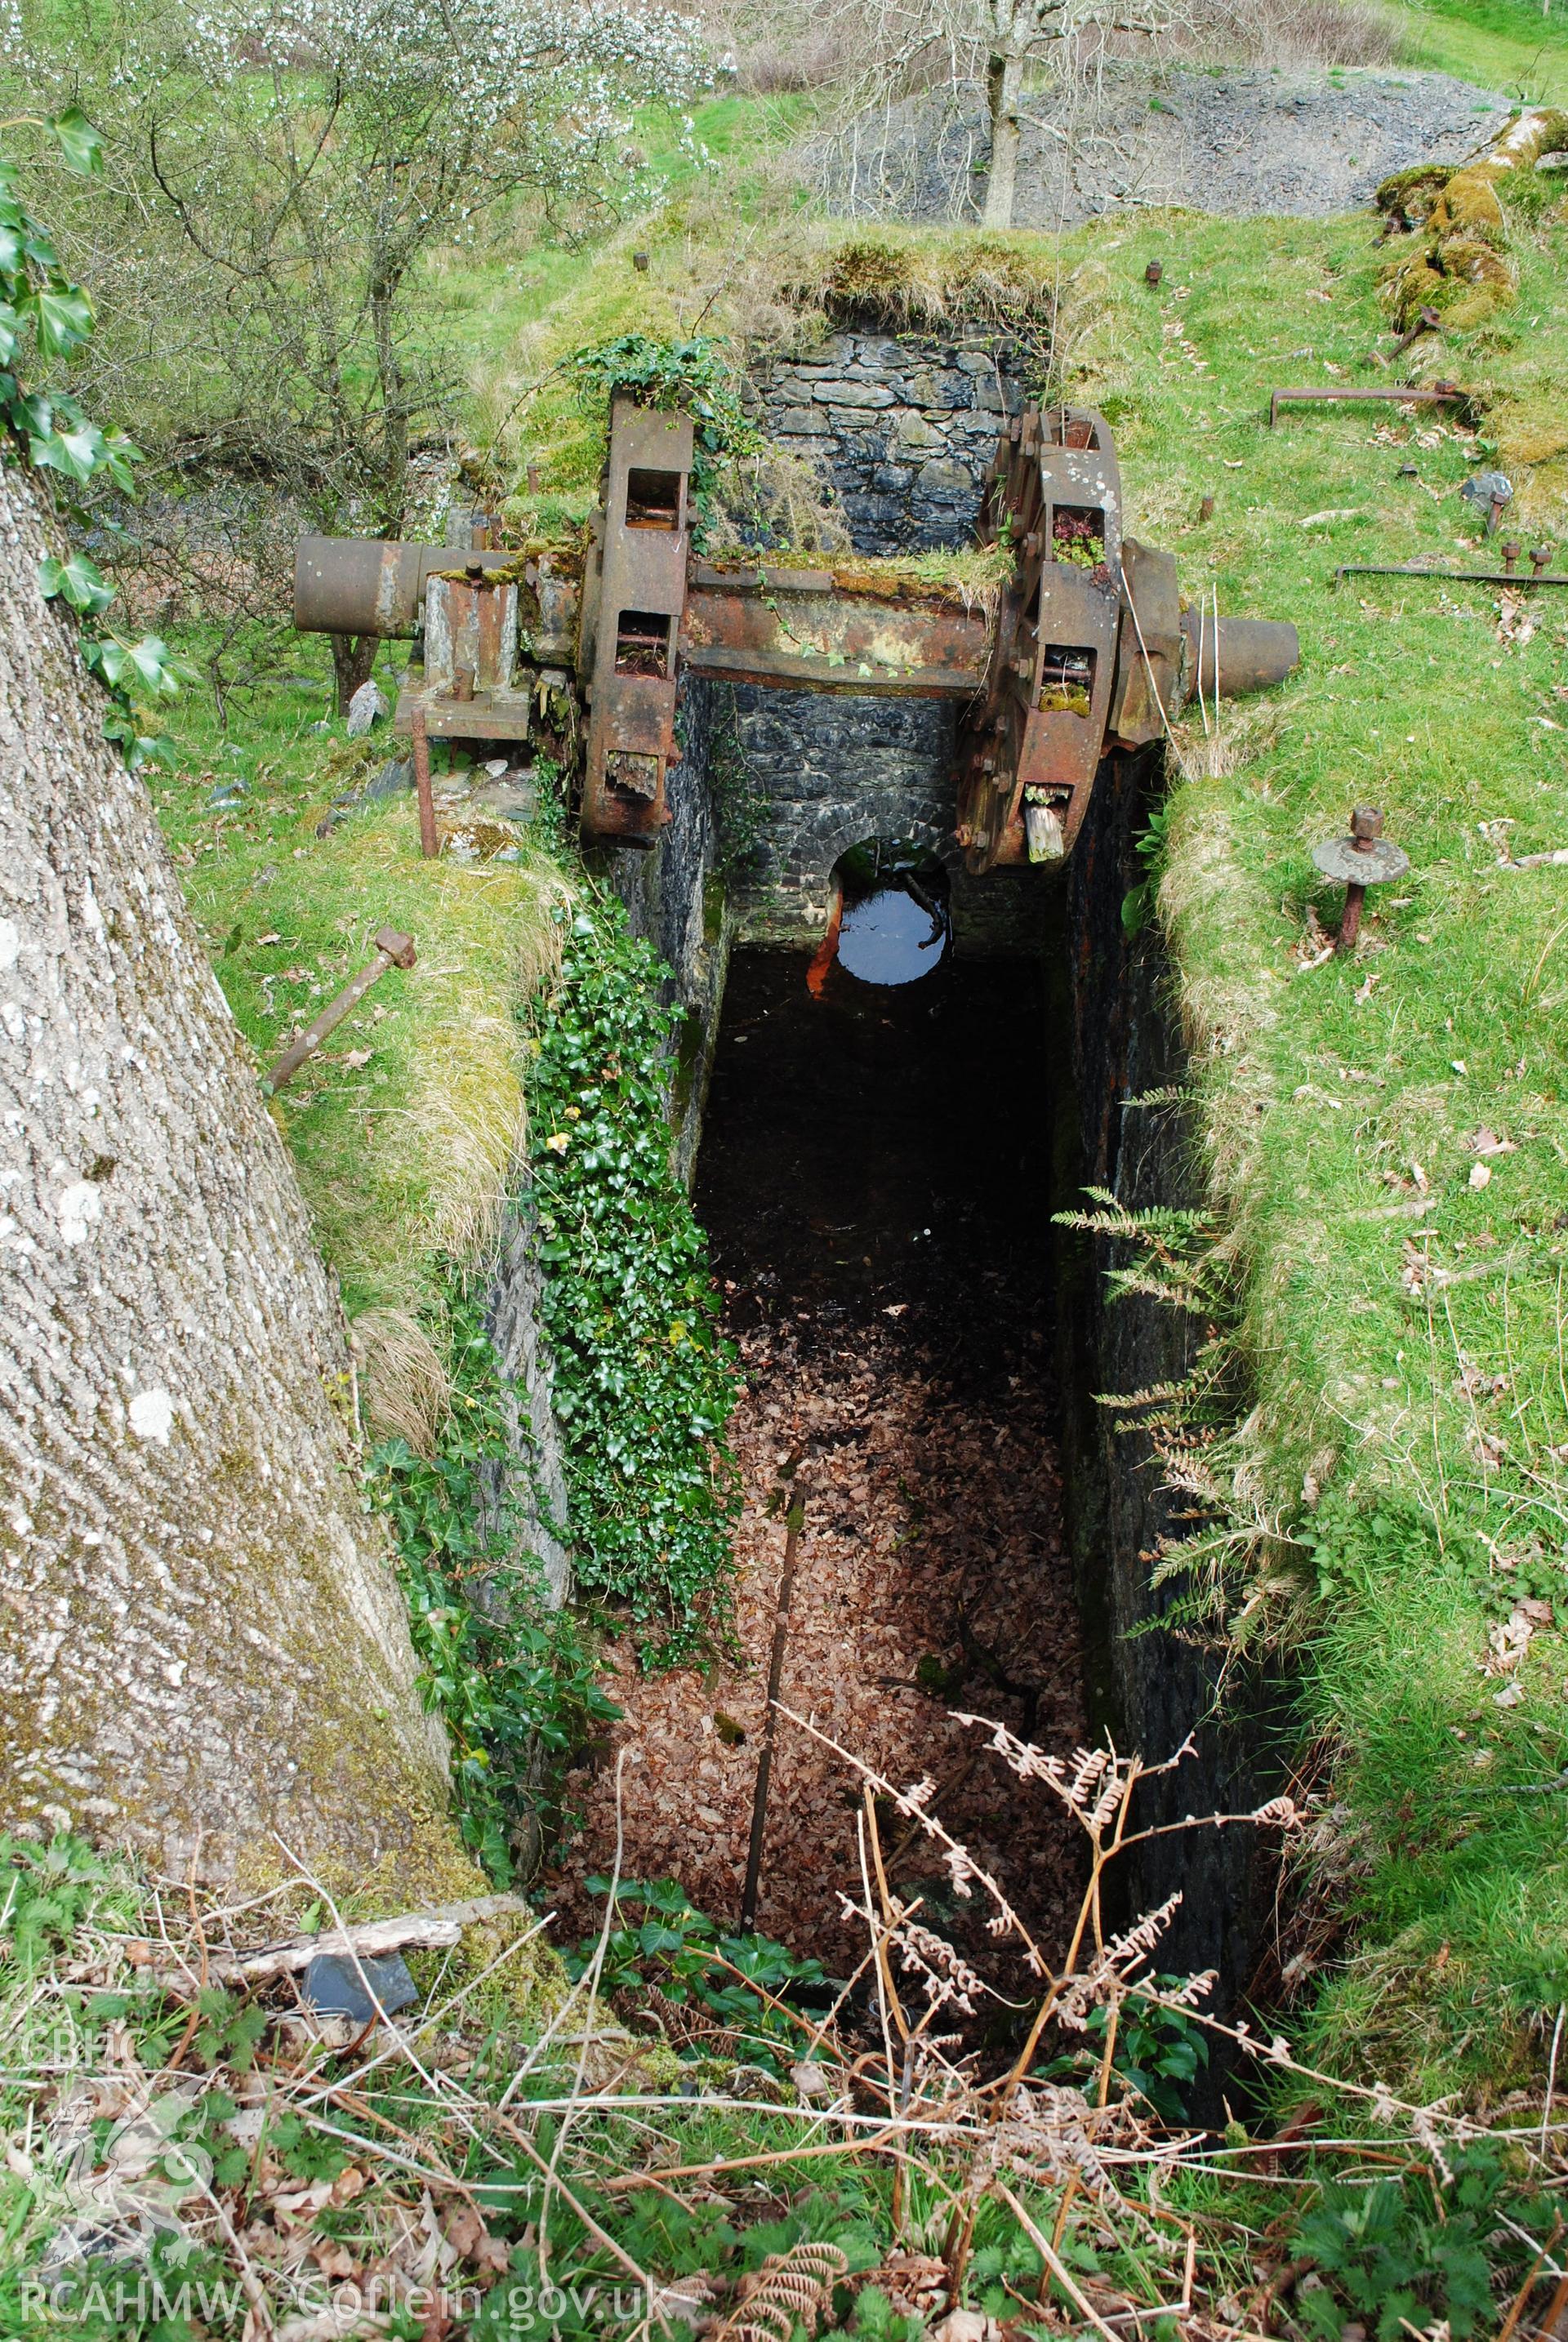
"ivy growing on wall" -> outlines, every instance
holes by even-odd
[[[646,1662],[674,1665],[698,1652],[723,1625],[739,1482],[724,1434],[738,1392],[734,1347],[723,1339],[704,1237],[673,1168],[666,1109],[667,1042],[680,1014],[660,1005],[663,968],[649,947],[630,936],[623,906],[590,891],[573,915],[559,983],[538,1024],[529,1084],[540,1256],[544,1271],[541,1324],[554,1360],[554,1404],[564,1450],[577,1585],[626,1606]]]
[[[690,489],[696,510],[693,535],[701,543],[704,516],[710,511],[723,465],[754,451],[761,444],[759,432],[745,412],[742,399],[742,381],[714,342],[701,336],[670,343],[637,332],[578,350],[572,359],[584,403],[599,411],[617,391],[628,392],[647,406],[687,412],[694,422],[694,458]]]
[[[451,1402],[431,1457],[418,1456],[402,1438],[381,1443],[369,1460],[370,1489],[392,1523],[424,1700],[442,1716],[452,1746],[455,1806],[464,1841],[492,1878],[506,1888],[535,1868],[542,1841],[559,1818],[553,1799],[553,1775],[586,1740],[594,1726],[621,1713],[596,1683],[592,1646],[571,1612],[546,1609],[537,1570],[521,1552],[505,1488],[511,1455],[497,1360],[474,1286],[454,1279],[451,1295]]]

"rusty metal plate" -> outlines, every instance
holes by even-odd
[[[450,695],[460,674],[466,676],[470,691],[511,693],[514,683],[518,638],[518,586],[513,579],[490,583],[477,571],[459,580],[445,573],[431,575],[425,587],[425,691],[439,696]]]
[[[1160,737],[1166,719],[1180,706],[1183,647],[1180,596],[1174,555],[1129,537],[1123,544],[1123,600],[1115,683],[1107,721],[1114,744],[1135,748]]]
[[[582,829],[589,836],[648,837],[670,817],[665,801],[664,773],[674,754],[675,640],[685,603],[694,429],[690,416],[651,411],[620,396],[612,405],[609,452],[594,554],[584,578],[579,660],[588,677],[590,710],[582,810]]]
[[[406,685],[400,690],[394,722],[396,732],[410,733],[414,706],[424,706],[427,730],[431,737],[488,739],[520,742],[528,739],[531,716],[530,689],[519,688],[505,693],[476,691],[471,698],[464,699],[430,693],[416,685]]]
[[[1407,852],[1382,837],[1362,845],[1349,836],[1319,845],[1311,851],[1313,864],[1325,876],[1339,882],[1365,886],[1389,882],[1406,876],[1411,866]]]

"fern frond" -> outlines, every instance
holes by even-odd
[[[1171,1085],[1146,1091],[1121,1100],[1124,1109],[1151,1109],[1162,1106],[1190,1104],[1196,1094],[1188,1085]]]
[[[1173,1206],[1150,1206],[1133,1210],[1107,1196],[1103,1210],[1089,1212],[1072,1210],[1053,1214],[1053,1224],[1149,1245],[1164,1238],[1202,1236],[1210,1233],[1203,1213]]]
[[[1176,1381],[1167,1381],[1130,1393],[1118,1395],[1094,1394],[1094,1404],[1114,1412],[1159,1404],[1187,1397],[1191,1388],[1191,1376]]]
[[[1183,1312],[1211,1319],[1215,1312],[1215,1297],[1196,1282],[1183,1281],[1173,1276],[1156,1274],[1146,1269],[1119,1268],[1107,1272],[1106,1284],[1116,1296],[1143,1295]]]
[[[830,2301],[834,2286],[847,2271],[847,2257],[836,2245],[804,2239],[765,2260],[730,2315],[714,2331],[712,2342],[790,2342],[796,2324],[804,2326],[808,2336],[814,2335],[818,2319]]]

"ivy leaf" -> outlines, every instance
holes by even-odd
[[[97,467],[107,473],[114,484],[128,495],[135,494],[135,483],[130,467],[132,464],[144,459],[144,451],[125,433],[116,427],[102,435],[97,455]]]
[[[81,552],[72,552],[64,562],[50,555],[40,562],[38,575],[40,588],[45,599],[63,597],[73,609],[95,616],[106,608],[115,596],[115,588],[107,584],[93,561]]]
[[[85,653],[88,663],[113,689],[142,687],[159,696],[177,696],[182,670],[162,638],[149,636],[131,645],[112,637],[89,646]]]
[[[0,223],[0,271],[12,277],[16,275],[23,255],[23,238],[18,224]]]
[[[18,305],[21,315],[31,318],[36,330],[40,352],[45,358],[64,355],[86,344],[94,328],[94,309],[89,296],[79,287],[71,285],[45,287],[27,295]]]
[[[50,118],[48,125],[55,136],[66,167],[77,175],[89,176],[103,172],[104,145],[102,135],[79,108],[73,106]]]
[[[87,482],[99,463],[104,439],[96,426],[85,423],[30,439],[29,455],[35,467],[57,469],[79,482]]]
[[[106,720],[103,728],[105,737],[118,742],[126,768],[133,773],[140,771],[150,760],[168,766],[177,754],[168,735],[151,736],[141,734],[132,719]]]

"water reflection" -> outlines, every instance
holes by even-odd
[[[918,980],[938,966],[949,942],[946,918],[928,896],[924,903],[897,883],[845,905],[840,925],[837,956],[842,966],[851,975],[874,985],[898,986]]]
[[[835,966],[864,984],[890,987],[912,984],[931,974],[943,961],[950,942],[946,872],[933,851],[912,841],[870,839],[846,852],[834,867],[833,906],[826,933],[807,976],[810,989],[820,998],[828,975]]]

